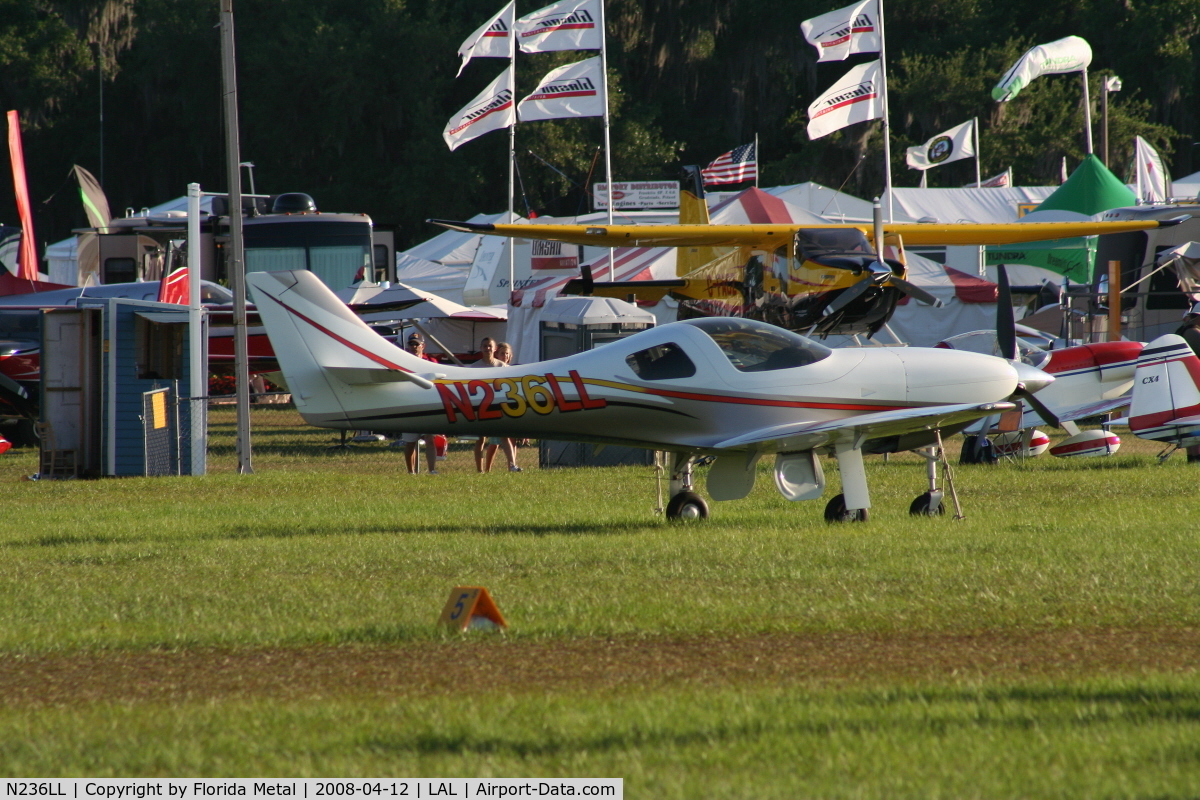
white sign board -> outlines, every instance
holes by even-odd
[[[678,181],[634,181],[613,183],[614,209],[630,209],[679,208],[679,189],[680,185]],[[608,183],[596,183],[593,187],[594,210],[608,209]]]

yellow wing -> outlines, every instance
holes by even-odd
[[[668,247],[744,245],[769,249],[790,241],[797,230],[858,228],[871,237],[871,225],[826,224],[672,225],[524,225],[477,223],[430,219],[431,223],[454,230],[517,238],[559,241],[596,247],[659,246]],[[1138,220],[1103,222],[964,223],[952,224],[895,223],[883,225],[885,234],[900,234],[907,245],[998,245],[1145,230],[1177,224],[1181,219],[1168,220]]]

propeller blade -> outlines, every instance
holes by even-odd
[[[874,284],[873,276],[868,275],[861,280],[844,290],[826,306],[822,318],[827,318],[837,313],[858,298]]]
[[[1029,404],[1048,425],[1057,428],[1063,427],[1059,417],[1031,392],[1021,386],[1012,396],[1019,397]]]
[[[1011,361],[1016,360],[1017,354],[1015,319],[1011,299],[1011,292],[1005,265],[998,265],[997,283],[999,288],[997,304],[997,317],[996,326],[997,340],[1001,357]]]
[[[939,308],[944,306],[943,302],[927,291],[903,279],[892,277],[890,280],[891,284],[907,295],[924,304]]]

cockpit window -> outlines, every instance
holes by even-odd
[[[795,333],[759,321],[737,318],[708,318],[687,320],[687,324],[700,328],[716,342],[734,367],[743,372],[761,372],[806,366],[828,357],[832,351],[824,346]]]
[[[682,349],[673,343],[665,343],[634,353],[626,357],[627,365],[643,380],[665,380],[692,377],[696,372],[695,365]]]
[[[996,331],[986,330],[964,333],[948,338],[937,346],[1000,357],[1002,357]],[[1041,368],[1049,361],[1051,354],[1019,338],[1016,339],[1018,358],[1021,362],[1031,366]]]
[[[864,233],[856,228],[840,228],[836,229],[800,229],[795,234],[796,249],[801,256],[807,259],[836,254],[872,254],[873,250],[869,244]]]

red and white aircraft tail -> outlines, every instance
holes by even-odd
[[[349,418],[372,400],[369,388],[408,383],[424,389],[433,389],[431,370],[455,372],[463,368],[443,367],[415,357],[375,333],[310,271],[247,273],[247,281],[298,410],[310,423],[334,428],[354,425]]]
[[[1200,361],[1184,339],[1173,334],[1167,334],[1156,339],[1144,348],[1137,362],[1129,418],[1130,431],[1142,438],[1166,442],[1181,446],[1200,444]]]

